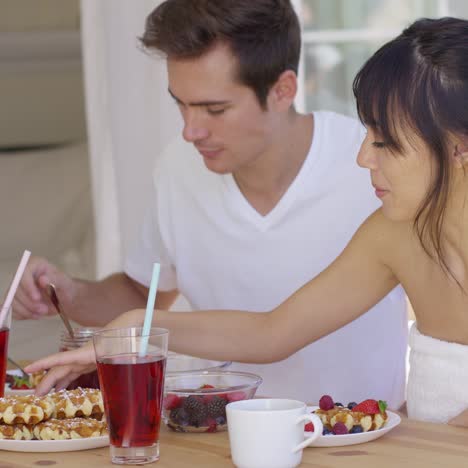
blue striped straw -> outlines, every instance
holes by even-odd
[[[160,263],[154,263],[148,298],[147,303],[145,316],[142,333],[141,347],[140,348],[139,356],[143,357],[147,354],[147,350],[150,330],[151,328],[156,296],[159,278],[160,270]]]

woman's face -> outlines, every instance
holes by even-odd
[[[371,182],[375,189],[376,196],[381,199],[383,214],[388,218],[395,221],[413,221],[428,192],[435,174],[435,165],[434,160],[428,148],[417,135],[411,135],[409,140],[407,136],[411,134],[403,131],[399,135],[402,142],[402,149],[401,153],[392,152],[386,143],[379,134],[378,130],[369,128],[365,139],[358,154],[357,161],[360,166],[370,170]]]

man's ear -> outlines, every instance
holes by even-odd
[[[279,111],[288,111],[293,103],[297,93],[298,85],[296,73],[291,70],[286,70],[281,74],[276,82],[272,87],[269,93],[269,107],[276,109]]]

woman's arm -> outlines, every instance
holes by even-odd
[[[341,255],[323,272],[305,285],[274,310],[267,313],[250,313],[238,311],[212,311],[179,313],[156,311],[152,325],[170,329],[169,345],[171,349],[178,352],[211,359],[258,363],[274,362],[285,358],[310,343],[332,332],[360,316],[394,288],[398,283],[390,268],[383,260],[382,252],[392,252],[386,221],[378,211],[363,224]],[[85,359],[78,351],[54,355],[43,359],[28,367],[30,372]],[[144,318],[144,310],[134,310],[126,313],[109,323],[106,328],[141,326]],[[43,384],[53,385],[52,374]],[[88,351],[87,360],[95,359]]]
[[[256,363],[268,363],[284,359],[308,344],[340,328],[366,312],[397,285],[398,281],[384,260],[386,252],[391,252],[392,237],[389,233],[389,222],[378,210],[360,228],[341,255],[324,271],[297,291],[270,313],[249,313],[237,311],[215,311],[179,313],[155,312],[155,325],[170,329],[170,348],[175,351],[211,359]]]

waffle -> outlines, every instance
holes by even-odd
[[[0,427],[0,440],[6,439],[21,440],[30,440],[34,437],[30,426],[23,424],[18,424],[10,425],[2,424]]]
[[[58,392],[50,394],[50,397],[53,401],[55,405],[55,409],[53,417],[57,419],[67,419],[79,417],[91,417],[99,420],[103,418],[104,411],[102,395],[99,389],[82,388],[80,387],[73,390],[62,390]]]
[[[14,425],[19,424],[35,424],[48,419],[51,417],[54,410],[54,403],[50,397],[37,397],[33,395],[21,396],[14,395],[0,399],[0,424]]]
[[[380,429],[385,423],[388,416],[386,412],[371,415],[360,412],[356,412],[348,409],[349,408],[337,407],[336,406],[332,409],[326,410],[317,409],[315,412],[320,418],[324,426],[331,429],[337,422],[343,422],[349,431],[356,425],[361,425],[364,432]]]
[[[52,419],[35,425],[32,429],[33,434],[35,439],[40,440],[57,440],[76,439],[94,437],[105,435],[108,433],[106,423],[95,419],[74,418],[72,419]]]

